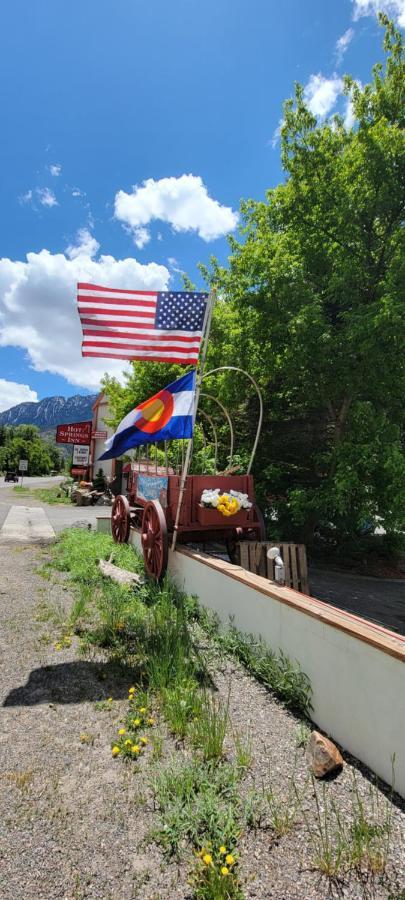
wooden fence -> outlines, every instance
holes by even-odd
[[[309,594],[308,573],[306,553],[306,549],[304,544],[247,541],[241,541],[239,545],[240,553],[240,564],[242,568],[275,582],[275,561],[267,558],[267,550],[272,547],[278,546],[285,568],[285,585],[305,594]]]

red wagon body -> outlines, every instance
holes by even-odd
[[[265,530],[262,516],[254,501],[254,487],[253,476],[246,475],[188,475],[186,479],[177,531],[177,543],[225,541],[231,560],[236,561],[236,543],[241,540],[265,540]],[[127,496],[119,495],[115,500],[112,511],[112,535],[117,542],[128,541],[131,525],[140,528],[145,564],[148,573],[159,580],[164,574],[167,567],[169,536],[173,534],[180,493],[181,476],[173,474],[166,475],[163,468],[149,474],[133,471],[129,475]],[[240,509],[232,516],[225,516],[217,509],[203,506],[200,501],[203,490],[220,488],[221,493],[228,493],[232,490],[246,494],[253,505],[250,509]]]

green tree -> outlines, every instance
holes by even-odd
[[[273,522],[276,513],[280,537],[310,540],[317,522],[332,522],[341,535],[355,535],[367,521],[381,521],[388,530],[405,528],[405,457],[404,452],[405,328],[402,292],[404,281],[404,61],[401,35],[385,17],[380,17],[385,29],[385,65],[375,66],[371,83],[362,88],[348,76],[344,86],[353,108],[356,127],[347,131],[340,116],[320,124],[305,106],[303,88],[297,84],[294,99],[286,101],[280,139],[285,181],[267,193],[266,200],[242,202],[240,238],[231,237],[229,264],[224,268],[213,258],[210,268],[201,267],[207,283],[217,285],[219,298],[214,315],[207,366],[238,365],[248,370],[259,382],[265,401],[265,421],[254,470],[259,499]],[[254,438],[258,412],[256,400],[239,377],[226,372],[209,382],[210,393],[216,393],[230,410],[236,427],[238,450],[246,456]],[[132,407],[178,376],[180,369],[159,364],[134,363],[125,389],[108,380],[105,386],[117,421]],[[223,454],[226,439],[221,433]]]

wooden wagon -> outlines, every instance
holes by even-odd
[[[254,488],[253,477],[249,474],[239,475],[187,475],[184,486],[176,532],[178,543],[221,541],[225,543],[232,561],[236,561],[236,544],[242,540],[254,540],[261,541],[265,539],[265,529],[262,515],[254,500]],[[114,540],[119,543],[128,542],[131,525],[140,529],[145,566],[147,573],[159,581],[164,575],[167,567],[169,543],[175,528],[181,485],[181,476],[173,474],[161,474],[162,470],[158,473],[148,474],[131,471],[128,481],[127,495],[117,495],[112,508],[111,530]],[[225,517],[218,509],[205,506],[201,503],[202,491],[217,488],[224,494],[233,490],[247,495],[252,504],[250,509],[241,508],[233,515]]]

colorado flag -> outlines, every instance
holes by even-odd
[[[174,438],[179,439],[191,438],[193,433],[195,387],[196,371],[192,370],[134,409],[120,423],[115,434],[105,442],[106,450],[99,459],[101,460],[119,457],[131,448],[141,445]]]

